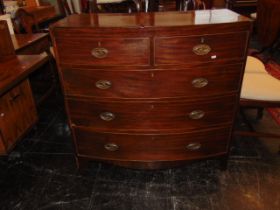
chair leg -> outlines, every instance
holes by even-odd
[[[263,118],[263,114],[264,108],[257,108],[257,115],[256,120],[259,120]]]
[[[241,106],[240,110],[240,114],[242,118],[243,121],[249,129],[250,131],[254,131],[254,128],[253,127],[247,118],[243,108]]]

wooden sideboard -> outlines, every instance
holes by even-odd
[[[67,113],[75,144],[78,167],[91,159],[108,162],[128,167],[151,169],[174,166],[192,160],[214,157],[220,157],[224,165],[229,151],[232,130],[239,101],[239,97],[252,21],[226,9],[201,11],[134,14],[119,14],[73,15],[55,24],[51,29],[51,35],[54,45],[61,82],[64,92]]]
[[[0,94],[0,155],[6,155],[14,147],[16,143],[36,122],[38,118],[36,108],[28,78],[29,74],[34,71],[46,62],[48,58],[47,55],[21,55],[19,56],[15,54],[7,23],[4,21],[0,21]]]
[[[57,80],[57,73],[54,60],[52,55],[50,49],[51,44],[49,38],[49,34],[45,33],[37,33],[33,34],[19,34],[11,35],[12,41],[16,55],[34,55],[44,53],[48,54],[48,62],[35,72],[31,74],[29,78],[36,101],[37,106],[40,106],[55,90],[58,84]]]
[[[21,55],[28,55],[39,54],[45,52],[49,53],[51,44],[50,45],[49,34],[47,33],[36,33],[32,34],[17,34],[11,35],[12,41],[16,54]]]

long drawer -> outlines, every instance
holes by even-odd
[[[108,39],[104,38],[84,38],[82,34],[78,37],[72,38],[57,39],[57,49],[59,53],[59,59],[61,63],[65,63],[79,65],[107,66],[122,65],[134,65],[145,66],[150,65],[150,42],[149,38],[112,38]]]
[[[191,102],[187,101],[174,102],[170,101],[154,101],[146,102],[128,101],[124,102],[120,101],[102,101],[71,99],[67,99],[68,110],[71,121],[74,125],[92,127],[96,130],[102,131],[135,132],[155,132],[159,131],[170,132],[180,132],[188,130],[201,129],[226,124],[232,123],[235,111],[235,104],[238,97],[234,95],[210,100],[201,100]]]
[[[246,47],[248,32],[242,32],[238,33],[219,34],[205,35],[193,36],[171,37],[159,37],[155,38],[155,65],[170,64],[187,64],[190,62],[205,62],[224,59],[229,59],[244,58],[246,55]]]
[[[135,135],[121,134],[101,133],[97,133],[88,129],[74,127],[74,135],[77,140],[76,142],[78,155],[89,156],[99,159],[126,160],[135,160],[133,161],[142,160],[149,161],[162,160],[160,161],[169,160],[183,160],[207,157],[209,156],[226,153],[230,134],[230,128],[222,128],[211,130],[202,131],[190,133],[167,135]]]
[[[193,72],[192,69],[143,71],[138,70],[124,71],[94,70],[70,69],[62,69],[62,73],[64,82],[64,88],[67,95],[100,97],[103,98],[158,98],[195,97],[200,97],[224,94],[238,91],[240,83],[243,64],[235,64],[233,65],[219,65],[221,66],[210,65],[206,67],[202,66],[198,67]]]

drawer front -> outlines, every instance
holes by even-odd
[[[7,150],[14,145],[14,144],[23,133],[35,123],[37,119],[37,114],[35,104],[32,95],[28,80],[26,80],[16,87],[12,89],[7,93],[0,98],[0,126],[1,136],[6,146]]]
[[[130,102],[94,101],[70,99],[67,100],[68,109],[71,121],[74,125],[92,127],[96,130],[104,131],[133,132],[155,132],[159,131],[170,132],[183,132],[187,130],[199,129],[232,123],[235,110],[236,96],[230,96],[217,99],[192,102],[161,102],[157,101],[151,102]]]
[[[210,96],[231,93],[239,90],[242,68],[242,64],[237,64],[233,65],[225,65],[219,66],[209,65],[207,69],[204,67],[197,67],[194,72],[190,69],[180,70],[166,70],[144,71],[111,71],[101,70],[97,71],[91,70],[67,69],[62,70],[64,83],[65,93],[68,95],[78,95],[106,98],[153,98],[196,97]]]
[[[78,38],[70,38],[58,39],[56,40],[59,57],[61,63],[65,63],[77,65],[87,65],[102,66],[125,65],[139,65],[141,66],[150,64],[150,43],[149,38],[123,38],[107,39],[83,38],[82,36]]]
[[[248,34],[247,32],[239,32],[241,33],[220,34],[200,36],[176,37],[159,37],[155,39],[155,65],[172,64],[187,64],[190,62],[205,62],[218,60],[225,59],[229,59],[244,58],[246,55],[246,46]]]
[[[16,50],[16,54],[19,55],[26,55],[39,54],[48,51],[50,47],[50,45],[48,37],[43,37],[45,38],[40,39],[25,47],[18,50]]]
[[[225,153],[227,152],[227,147],[230,135],[230,128],[223,128],[207,131],[203,131],[190,133],[171,135],[130,135],[124,134],[98,133],[82,128],[75,128],[74,131],[77,147],[77,154],[82,155],[89,156],[101,159],[132,160],[136,161],[141,160],[149,161],[150,160],[183,160],[199,158]]]

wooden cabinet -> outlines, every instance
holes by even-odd
[[[48,61],[48,56],[44,54],[28,56],[29,55],[22,55],[16,56],[6,21],[0,21],[0,62],[0,134],[0,155],[5,155],[14,147],[16,142],[32,127],[37,120],[37,113],[33,97],[28,78],[27,80],[28,75]]]
[[[247,48],[251,27],[251,23],[248,19],[228,10],[207,10],[182,13],[173,12],[167,13],[121,14],[73,15],[55,24],[51,29],[52,38],[54,43],[66,105],[69,121],[76,147],[76,155],[79,164],[88,159],[100,160],[124,166],[138,168],[158,168],[177,165],[186,161],[212,157],[226,157],[228,153],[233,125],[238,107],[240,90],[246,58]]]
[[[16,142],[32,127],[37,120],[37,114],[36,109],[31,90],[30,85],[28,80],[25,80],[19,84],[0,97],[0,134],[1,138],[0,149],[0,154],[5,154],[9,151],[14,147]]]

